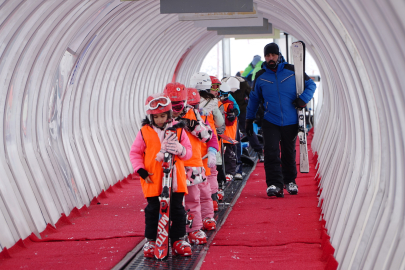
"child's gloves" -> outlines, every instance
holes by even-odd
[[[152,183],[154,182],[150,179],[149,175],[153,175],[153,173],[150,173],[143,168],[141,168],[137,170],[137,172],[141,177],[141,178],[145,180],[146,183]]]
[[[216,156],[217,150],[215,148],[211,147],[208,148],[208,154],[207,152],[208,157],[208,161],[207,164],[209,168],[215,168],[216,166]]]
[[[185,156],[186,155],[186,151],[185,147],[181,145],[178,141],[169,141],[167,144],[166,151],[172,154],[177,155],[181,157]]]
[[[194,131],[195,127],[200,123],[198,121],[185,118],[181,118],[180,121],[184,123],[186,125],[186,129],[190,132]]]
[[[170,135],[164,138],[161,144],[161,148],[160,152],[164,153],[167,152],[167,146],[169,142],[177,141],[178,143],[177,135],[175,133],[171,133]]]
[[[162,162],[164,159],[164,152],[160,151],[160,153],[159,151],[155,159],[156,160],[159,162]]]

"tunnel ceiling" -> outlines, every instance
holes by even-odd
[[[62,213],[69,214],[74,207],[80,208],[108,187],[133,172],[128,153],[144,115],[143,102],[149,94],[162,91],[165,84],[174,80],[187,84],[193,73],[198,71],[206,54],[222,37],[189,21],[179,21],[177,14],[160,14],[159,1],[143,0],[121,2],[117,0],[52,0],[0,0],[0,105],[1,134],[0,185],[0,248],[12,246],[18,240],[31,234],[43,231],[48,223],[54,225]],[[340,269],[404,269],[405,242],[404,237],[404,163],[404,125],[405,53],[403,43],[405,39],[405,2],[393,0],[383,1],[335,1],[331,0],[285,1],[258,1],[257,9],[274,27],[282,30],[305,42],[308,50],[317,62],[322,78],[321,105],[317,111],[313,150],[318,156],[318,175],[321,179],[320,202],[323,201],[322,211]]]

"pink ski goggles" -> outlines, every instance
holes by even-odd
[[[178,102],[180,103],[178,103],[173,104],[172,102],[172,110],[175,112],[180,112],[184,109],[185,105],[185,103],[183,102]]]

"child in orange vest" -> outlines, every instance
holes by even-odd
[[[236,102],[232,101],[230,93],[230,88],[225,82],[220,86],[223,87],[220,91],[220,99],[223,105],[225,114],[225,124],[226,126],[224,134],[225,135],[236,142],[236,137],[238,130],[238,125],[237,116],[239,113],[238,109],[236,109],[234,105]],[[237,160],[236,149],[236,145],[227,141],[223,143],[226,150],[225,149],[224,157],[223,166],[225,166],[226,178],[227,181],[232,181],[236,172]]]
[[[164,92],[171,99],[173,106],[173,115],[176,120],[183,122],[192,145],[192,150],[193,154],[191,158],[184,162],[187,176],[188,194],[185,198],[185,206],[190,215],[194,216],[193,222],[191,228],[187,227],[188,238],[191,243],[198,244],[202,244],[206,243],[206,234],[200,229],[215,229],[216,225],[215,221],[211,224],[213,219],[214,213],[210,186],[206,178],[206,172],[203,165],[201,148],[202,144],[212,140],[212,131],[210,127],[205,124],[198,112],[192,107],[187,105],[188,95],[188,90],[182,83],[170,83],[166,85]],[[217,149],[214,149],[215,153],[208,156],[208,159],[215,160],[215,156]],[[193,96],[194,92],[189,94]]]
[[[215,135],[223,133],[225,129],[225,125],[224,121],[223,112],[218,105],[218,100],[214,94],[210,93],[212,86],[211,76],[207,74],[202,72],[198,72],[193,75],[190,80],[190,84],[194,87],[199,90],[200,98],[199,108],[200,114],[204,120],[209,122],[213,130]],[[215,211],[219,210],[218,209],[218,182],[217,180],[218,172],[216,168],[216,164],[213,164],[212,168],[209,168],[211,174],[206,178],[210,184],[211,190],[211,194],[213,201]],[[220,146],[218,146],[218,147],[220,151]]]
[[[145,237],[148,239],[143,248],[145,257],[153,258],[157,233],[159,216],[160,204],[159,197],[162,191],[162,181],[163,171],[161,162],[165,151],[174,155],[175,165],[173,173],[172,190],[170,205],[170,214],[172,224],[170,228],[170,236],[173,255],[191,256],[191,247],[189,243],[185,241],[186,213],[182,203],[184,195],[188,193],[184,165],[184,160],[188,160],[192,154],[190,141],[186,133],[183,129],[184,125],[172,120],[172,105],[170,99],[163,94],[155,94],[148,97],[145,104],[147,117],[143,121],[141,130],[139,131],[131,148],[130,154],[130,158],[134,171],[138,173],[141,177],[140,181],[144,195],[147,200],[148,204],[145,209]],[[170,136],[165,138],[164,133],[169,128],[176,130],[177,136]]]

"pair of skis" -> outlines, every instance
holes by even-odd
[[[169,239],[170,217],[170,201],[172,190],[173,169],[174,165],[174,156],[166,151],[164,154],[164,159],[162,165],[163,171],[162,188],[162,192],[159,198],[160,202],[160,208],[158,225],[158,229],[155,248],[154,252],[155,258],[159,260],[163,260],[168,257],[169,245]],[[166,137],[170,136],[173,132],[176,136],[175,130],[167,129],[165,135]]]
[[[291,52],[293,59],[295,74],[296,86],[297,98],[301,95],[304,90],[305,86],[304,76],[305,74],[305,45],[303,41],[298,41],[291,44]],[[305,113],[305,108],[297,108],[298,118],[298,135],[300,146],[300,173],[308,173],[309,171],[308,151],[307,146],[306,128]]]

